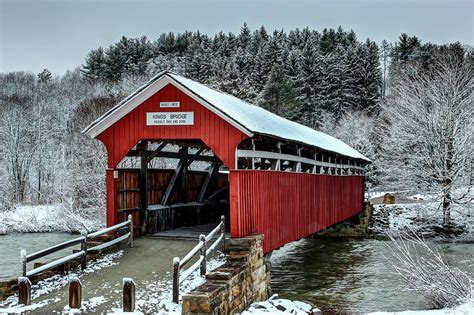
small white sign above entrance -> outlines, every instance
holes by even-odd
[[[194,125],[194,112],[147,112],[147,125],[151,126],[154,125]]]
[[[180,102],[178,101],[174,101],[176,102],[160,102],[160,108],[179,108],[180,106]]]

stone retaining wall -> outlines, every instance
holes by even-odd
[[[270,263],[266,261],[263,252],[263,235],[254,235],[236,239],[231,239],[226,242],[227,262],[206,275],[206,282],[188,293],[183,295],[182,310],[182,314],[231,314],[240,312],[246,309],[252,302],[265,300],[271,295],[270,280]]]
[[[364,207],[363,211],[352,217],[344,221],[340,222],[317,233],[313,236],[322,237],[345,238],[365,238],[369,236],[369,232],[368,228],[374,209],[373,205],[368,201],[364,202]]]

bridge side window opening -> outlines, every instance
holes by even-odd
[[[245,140],[240,143],[237,150],[237,169],[278,171],[341,176],[348,175],[364,175],[363,168],[365,164],[360,161],[339,155],[333,152],[321,150],[316,148],[288,141],[262,136],[257,136]]]

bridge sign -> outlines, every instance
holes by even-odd
[[[180,106],[180,102],[178,101],[174,101],[176,102],[160,102],[160,108],[179,108]]]
[[[147,126],[156,125],[194,125],[194,112],[147,112]]]

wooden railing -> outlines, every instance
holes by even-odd
[[[221,241],[221,250],[224,251],[225,247],[225,217],[221,215],[221,222],[207,235],[200,234],[199,239],[199,243],[181,259],[178,257],[173,258],[173,303],[179,303],[179,285],[195,271],[200,266],[200,275],[203,276],[206,274],[207,262],[207,258]],[[191,267],[181,272],[181,269],[199,253],[200,257]],[[219,236],[208,248],[207,244],[214,236],[217,232],[221,232]]]
[[[54,268],[63,264],[81,258],[81,268],[84,270],[87,266],[87,253],[92,252],[96,252],[102,250],[118,243],[124,240],[128,240],[128,245],[133,248],[133,222],[132,217],[130,214],[127,221],[121,223],[105,229],[89,234],[85,233],[81,233],[81,237],[76,238],[39,251],[28,255],[25,250],[21,250],[22,277],[29,277]],[[64,257],[56,259],[50,262],[29,271],[27,271],[27,263],[52,254],[65,249],[69,248],[78,244],[82,245],[80,251]],[[91,248],[87,248],[87,242],[107,233],[113,232],[117,233],[125,230],[127,233],[109,241],[98,245]]]

